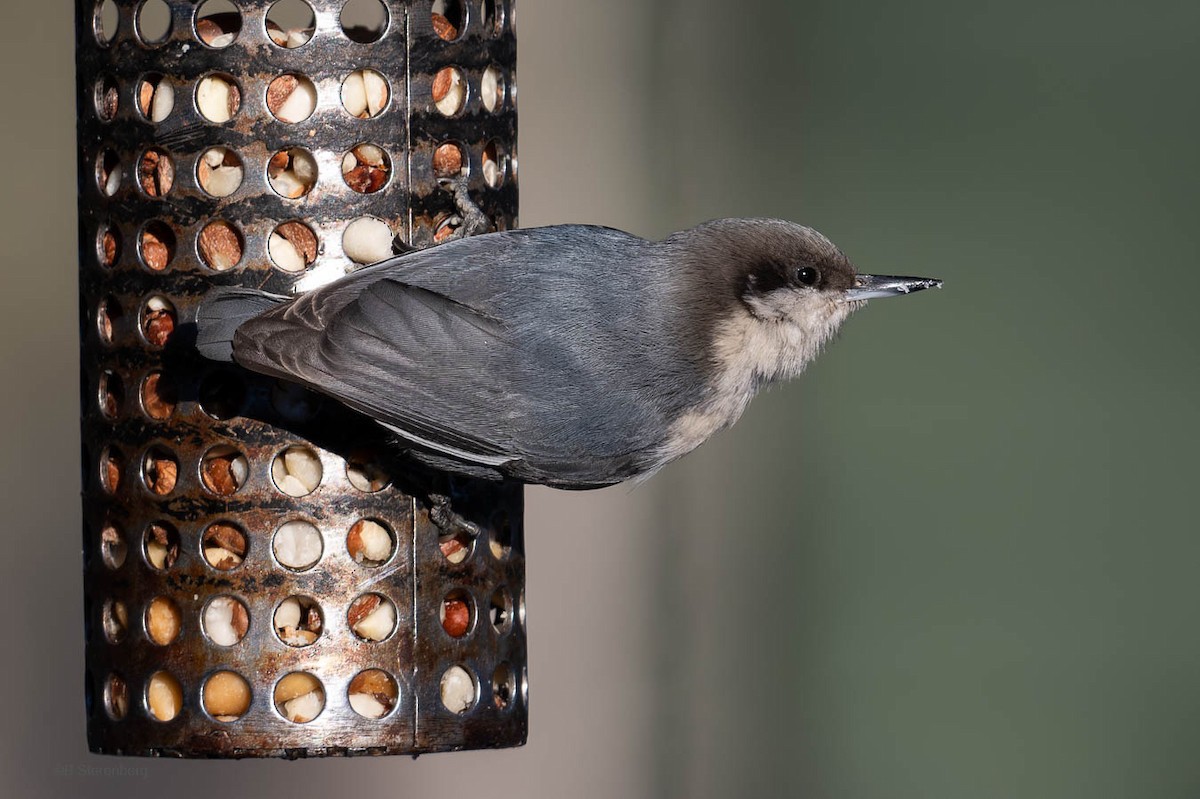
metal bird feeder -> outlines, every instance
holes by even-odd
[[[515,42],[512,0],[368,0],[362,25],[355,20],[361,0],[206,0],[76,0],[87,730],[91,751],[123,755],[224,757],[400,754],[521,745],[527,731],[521,487],[458,479],[420,469],[395,450],[372,422],[295,387],[201,359],[190,346],[195,309],[210,289],[240,284],[285,294],[312,287],[401,248],[433,246],[455,228],[455,201],[437,178],[468,176],[472,196],[498,229],[516,225]],[[448,508],[479,526],[477,537],[438,520]]]

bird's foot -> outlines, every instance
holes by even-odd
[[[491,229],[491,223],[483,212],[471,198],[468,189],[468,180],[464,175],[457,178],[445,178],[439,179],[439,185],[446,190],[452,191],[458,213],[457,228],[446,240],[453,240],[488,233]],[[453,217],[450,223],[454,224],[456,220]]]
[[[403,239],[402,235],[397,234],[393,239],[392,244],[393,253],[398,256],[406,255],[417,251],[420,249],[414,246]]]
[[[441,531],[443,535],[454,536],[461,533],[466,535],[473,539],[479,537],[482,533],[481,528],[476,524],[466,519],[451,507],[451,500],[449,496],[438,494],[430,494],[428,498],[430,503],[429,514],[430,521]]]

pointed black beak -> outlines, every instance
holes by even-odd
[[[942,288],[942,281],[938,279],[914,277],[886,276],[879,275],[859,274],[856,278],[855,285],[845,291],[844,301],[858,301],[879,298],[902,296],[929,288]]]

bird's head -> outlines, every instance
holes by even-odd
[[[693,230],[690,244],[703,262],[719,300],[715,309],[714,344],[717,357],[730,369],[737,365],[752,369],[756,382],[790,378],[800,372],[834,334],[849,314],[870,299],[900,296],[942,285],[939,279],[859,274],[851,262],[833,243],[813,229],[785,221],[762,219],[730,219],[713,222]]]

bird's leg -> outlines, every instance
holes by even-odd
[[[439,184],[444,188],[452,191],[459,216],[459,226],[447,240],[454,240],[471,236],[484,234],[490,231],[491,223],[483,212],[470,197],[468,190],[468,180],[464,175],[454,179],[444,178],[439,180]]]
[[[403,239],[401,235],[397,235],[393,238],[392,245],[393,252],[398,256],[405,255],[418,251],[418,248],[407,242]]]
[[[430,521],[444,534],[451,535],[462,532],[474,539],[482,534],[481,528],[476,524],[469,521],[451,507],[451,499],[448,495],[430,493],[428,497],[430,503],[429,514]]]
[[[455,179],[445,178],[439,179],[439,185],[453,193],[458,214],[451,217],[450,221],[456,225],[456,230],[444,240],[449,241],[490,232],[491,224],[487,217],[469,195],[467,178],[461,176]],[[419,250],[403,240],[400,236],[396,236],[392,243],[393,252],[398,256],[404,256]],[[370,264],[360,265],[356,264],[346,270],[347,275]]]

